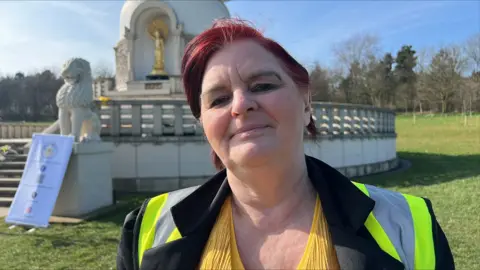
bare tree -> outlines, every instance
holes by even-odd
[[[330,93],[330,101],[335,102],[344,103],[346,102],[341,89],[340,90],[340,86],[344,78],[342,69],[339,67],[335,68],[329,68],[328,71],[328,77]]]
[[[468,60],[469,68],[472,73],[470,77],[466,81],[466,91],[468,92],[470,109],[470,115],[475,102],[476,111],[478,110],[477,105],[477,101],[480,96],[480,33],[477,33],[468,39],[465,44],[464,48],[465,54]]]
[[[351,68],[352,64],[357,63],[360,65],[367,65],[372,58],[376,58],[379,54],[380,51],[379,46],[379,39],[377,36],[370,34],[357,34],[342,42],[334,45],[333,52],[338,62],[343,68],[346,73]]]
[[[365,93],[371,100],[370,104],[379,107],[392,107],[392,103],[394,102],[394,91],[395,87],[394,78],[392,67],[394,60],[391,53],[386,53],[381,60],[372,60],[367,67],[366,74],[366,78]]]
[[[433,97],[441,103],[441,112],[444,113],[447,111],[448,107],[452,103],[455,96],[461,89],[463,83],[462,74],[465,70],[467,61],[461,50],[458,46],[451,46],[449,47],[441,48],[437,54],[433,57],[426,76],[428,86],[427,88],[431,95]]]
[[[343,74],[343,78],[338,84],[337,88],[343,95],[345,102],[350,103],[375,104],[379,105],[383,102],[380,101],[381,97],[379,88],[383,88],[379,84],[378,76],[382,77],[374,72],[378,69],[380,55],[379,40],[377,36],[370,34],[357,34],[344,41],[337,44],[333,47],[333,51],[340,69]]]
[[[477,34],[469,38],[465,44],[465,48],[464,48],[466,56],[468,57],[469,64],[471,65],[473,73],[474,72],[479,72],[480,70],[480,33],[477,33]]]
[[[423,48],[418,51],[417,56],[417,64],[414,70],[417,74],[417,78],[415,83],[415,87],[417,91],[417,101],[419,112],[423,114],[424,107],[424,103],[429,102],[428,95],[428,91],[426,90],[428,86],[426,79],[426,73],[431,63],[432,58],[435,53],[434,48]]]
[[[93,69],[93,73],[92,75],[95,80],[97,79],[101,79],[112,78],[114,77],[114,73],[113,73],[111,65],[104,61],[101,61],[94,65]]]
[[[415,72],[419,73],[427,71],[430,65],[433,58],[433,57],[436,53],[435,49],[432,47],[425,47],[420,49],[419,49],[416,55],[417,59],[417,64],[414,69]]]

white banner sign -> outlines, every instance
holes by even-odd
[[[74,141],[74,136],[67,136],[48,134],[34,134],[22,178],[16,193],[5,222],[9,223],[34,227],[48,227],[49,223],[49,219],[54,209],[55,205],[65,174],[71,154]]]

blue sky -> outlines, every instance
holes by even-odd
[[[356,34],[369,33],[379,36],[381,48],[385,51],[395,52],[404,44],[411,44],[416,49],[435,47],[452,44],[460,44],[475,33],[480,33],[480,1],[303,1],[248,1],[234,0],[226,2],[231,14],[252,21],[270,37],[278,41],[300,61],[306,65],[311,65],[316,61],[326,65],[334,63],[332,46]],[[90,61],[93,66],[107,64],[113,69],[114,63],[114,54],[113,49],[119,37],[119,15],[124,1],[115,0],[107,1],[9,1],[1,0],[0,5],[0,74],[11,74],[18,71],[29,73],[48,68],[57,70],[66,59],[74,56],[83,57]]]

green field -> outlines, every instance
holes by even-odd
[[[480,158],[480,122],[476,117],[468,118],[467,126],[464,126],[464,119],[460,116],[453,116],[417,117],[415,126],[411,117],[399,116],[396,121],[397,139],[397,150],[400,158],[408,160],[412,163],[412,167],[406,171],[385,175],[371,176],[361,181],[411,194],[429,198],[432,202],[438,220],[446,234],[454,254],[457,269],[480,269]]]
[[[454,253],[457,269],[480,269],[480,125],[474,116],[465,127],[461,117],[454,116],[418,117],[414,126],[411,117],[399,116],[396,123],[398,135],[397,148],[400,158],[408,160],[412,163],[412,167],[405,171],[362,178],[360,181],[416,195],[427,197],[432,200],[437,217],[446,234]],[[75,225],[54,225],[45,230],[39,230],[31,234],[24,234],[20,227],[10,231],[7,224],[0,222],[0,241],[2,248],[0,255],[0,269],[69,269],[73,268],[92,269],[115,269],[116,246],[119,238],[120,227],[127,212],[133,207],[140,204],[141,198],[130,199],[128,204],[109,216],[98,220]]]

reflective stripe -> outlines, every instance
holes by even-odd
[[[141,225],[138,244],[138,261],[141,266],[143,254],[146,250],[152,246],[154,237],[156,233],[154,223],[155,225],[160,216],[162,210],[167,200],[169,194],[163,194],[150,199],[145,210],[142,220]]]
[[[408,203],[401,193],[366,185],[370,196],[373,200],[377,202],[372,212],[385,232],[389,237],[399,256],[404,264],[406,269],[414,269],[415,247],[414,221]]]
[[[365,226],[382,249],[393,257],[400,260],[404,264],[406,269],[435,269],[435,253],[433,239],[431,216],[424,199],[417,197],[371,186],[353,182],[360,190],[373,199],[376,203],[374,209],[367,219]],[[397,256],[393,255],[392,248],[397,252]]]
[[[182,237],[179,231],[178,232],[178,228],[175,227],[174,231],[171,233],[166,242],[167,243],[180,239]]]
[[[365,223],[365,226],[375,240],[377,242],[381,249],[400,262],[402,262],[402,261],[399,256],[395,247],[390,240],[390,239],[387,234],[383,229],[378,221],[372,213],[370,213]]]
[[[178,230],[175,226],[170,210],[171,208],[193,192],[198,186],[188,188],[179,190],[165,194],[160,195],[150,199],[145,210],[142,221],[139,238],[138,253],[139,258],[138,259],[140,266],[141,264],[144,252],[149,249],[173,240],[181,238],[181,236]]]
[[[369,196],[368,189],[367,191],[366,185],[360,183],[354,182],[352,181],[353,184],[365,194],[368,196]]]
[[[353,182],[360,190],[376,202],[375,206],[365,222],[365,226],[382,250],[405,265],[405,269],[435,269],[435,254],[433,238],[431,215],[424,199],[417,197],[358,183]],[[155,197],[149,201],[145,210],[140,231],[138,251],[140,264],[144,253],[147,249],[176,240],[182,237],[175,225],[170,209],[175,205],[193,192],[197,187],[191,187]]]
[[[153,242],[153,247],[166,243],[169,237],[176,227],[172,216],[171,211],[163,211],[166,213],[162,213],[155,227],[155,238]],[[192,187],[175,191],[170,193],[166,203],[165,204],[164,208],[169,210],[175,205],[193,192],[197,188],[196,186]]]
[[[412,214],[414,222],[415,236],[415,269],[435,269],[435,251],[433,239],[432,224],[431,216],[425,201],[424,199],[410,195],[404,194],[407,202],[412,210]],[[428,215],[423,213],[429,213]]]
[[[364,225],[370,233],[382,250],[384,251],[394,258],[401,262],[402,262],[398,253],[387,234],[382,227],[379,222],[375,217],[373,213],[370,213],[368,216],[366,221]],[[370,197],[369,191],[365,185],[353,182],[363,193]]]

